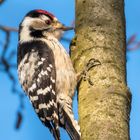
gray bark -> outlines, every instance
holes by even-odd
[[[127,87],[126,78],[126,48],[125,27],[124,0],[76,0],[76,34],[75,38],[72,42],[71,49],[71,56],[75,69],[77,73],[83,70],[85,64],[92,58],[99,60],[102,64],[92,68],[88,73],[94,85],[90,85],[88,81],[81,81],[78,88],[79,95],[78,99],[79,105],[79,112],[80,124],[82,136],[82,140],[130,140],[129,131],[129,120],[131,100],[131,93]]]

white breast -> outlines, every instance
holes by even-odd
[[[69,55],[61,44],[56,38],[49,36],[45,41],[48,45],[53,51],[55,59],[56,75],[56,87],[58,91],[59,94],[64,93],[62,94],[66,94],[70,96],[73,96],[76,84],[76,74],[74,69]]]

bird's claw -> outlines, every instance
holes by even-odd
[[[92,68],[98,65],[101,65],[101,62],[99,60],[92,58],[91,58],[85,66],[84,70],[82,71],[84,72],[82,72],[80,77],[82,78],[79,78],[84,80],[85,81],[89,81],[87,82],[91,85],[93,85],[93,83],[89,75],[88,76],[88,71]]]
[[[88,71],[95,66],[100,65],[101,65],[101,62],[99,60],[92,58],[91,58],[86,65],[86,71]]]

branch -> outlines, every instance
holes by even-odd
[[[18,129],[20,127],[22,120],[23,116],[22,118],[22,113],[21,113],[24,108],[24,104],[23,99],[24,95],[23,92],[19,91],[16,87],[17,83],[17,81],[13,73],[12,74],[12,70],[16,70],[17,66],[16,63],[12,63],[12,58],[15,57],[16,53],[16,51],[14,50],[11,51],[8,57],[6,55],[9,50],[10,38],[10,33],[12,32],[16,32],[19,30],[17,29],[12,27],[8,27],[6,26],[0,25],[0,29],[6,34],[5,39],[5,40],[4,44],[0,44],[3,46],[2,54],[1,52],[0,59],[0,70],[1,72],[5,72],[12,83],[12,92],[17,94],[19,97],[20,102],[20,106],[19,109],[20,109],[17,114],[16,127],[14,128]]]
[[[0,6],[4,1],[5,0],[0,0]]]
[[[16,28],[6,26],[0,25],[0,29],[7,32],[18,32],[18,29]]]

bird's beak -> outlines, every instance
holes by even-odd
[[[73,30],[75,28],[73,27],[68,27],[63,25],[62,27],[58,28],[59,29],[64,31]]]
[[[73,27],[68,27],[64,25],[59,22],[57,22],[54,27],[55,27],[56,30],[60,30],[64,31],[73,30],[75,28]]]

